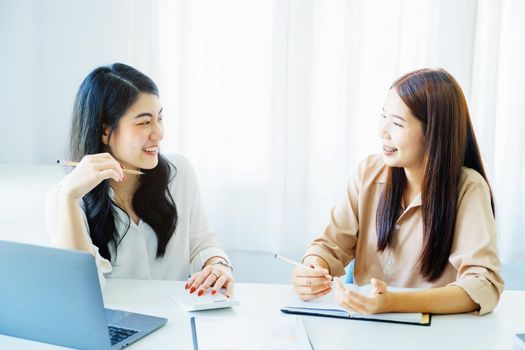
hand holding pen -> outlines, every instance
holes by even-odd
[[[69,197],[76,199],[80,199],[104,180],[108,179],[112,179],[117,182],[124,182],[126,169],[109,153],[98,153],[100,154],[85,155],[79,163],[64,161],[58,161],[59,164],[74,166],[74,170],[63,179],[61,183],[61,193]]]
[[[328,266],[324,260],[319,257],[312,255],[308,256],[304,259],[302,264],[276,254],[276,258],[290,263],[297,266],[292,272],[292,277],[291,282],[295,291],[302,300],[306,301],[318,298],[330,293],[332,289],[332,277],[329,273]]]

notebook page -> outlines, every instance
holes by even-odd
[[[243,350],[247,349],[260,350],[303,350],[312,349],[304,327],[300,318],[295,316],[286,316],[282,317],[263,318],[251,317],[223,317],[219,318],[213,317],[195,317],[195,335],[197,339],[199,350]]]
[[[298,298],[292,303],[288,304],[287,308],[297,311],[305,310],[320,311],[324,314],[330,315],[345,316],[349,315],[353,318],[357,318],[383,320],[391,320],[401,322],[409,322],[416,323],[420,322],[422,315],[421,313],[387,313],[371,315],[363,315],[355,311],[348,310],[340,306],[337,302],[335,298],[336,289],[334,288],[330,293],[318,299],[310,301],[303,301]],[[345,284],[345,287],[356,291],[361,294],[366,296],[370,295],[373,287],[369,284],[361,286],[357,286],[352,284]],[[389,287],[389,290],[394,292],[399,291],[416,290],[418,289]]]

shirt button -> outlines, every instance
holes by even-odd
[[[399,230],[400,229],[400,225],[398,224],[396,224],[395,227],[396,230]]]
[[[387,261],[387,265],[390,266],[392,265],[392,259],[390,259]]]

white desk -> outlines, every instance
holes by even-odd
[[[308,334],[316,350],[331,349],[449,349],[512,349],[514,333],[525,333],[525,291],[505,291],[496,310],[492,313],[481,317],[468,314],[439,316],[432,316],[432,326],[426,327],[304,316],[303,320]],[[219,316],[249,316],[270,317],[284,315],[278,309],[293,295],[290,285],[247,284],[236,284],[235,294],[242,304],[238,307],[231,309],[186,313],[169,298],[170,291],[176,288],[182,288],[183,282],[163,281],[114,280],[108,280],[104,295],[106,306],[165,317],[169,320],[167,325],[131,346],[129,350],[175,349],[180,350],[193,349],[189,319],[192,315]],[[0,349],[61,349],[58,347],[0,335]]]

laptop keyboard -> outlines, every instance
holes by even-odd
[[[117,327],[109,325],[108,326],[111,341],[111,345],[115,345],[123,340],[128,338],[137,333],[139,332],[136,330],[129,329]]]

